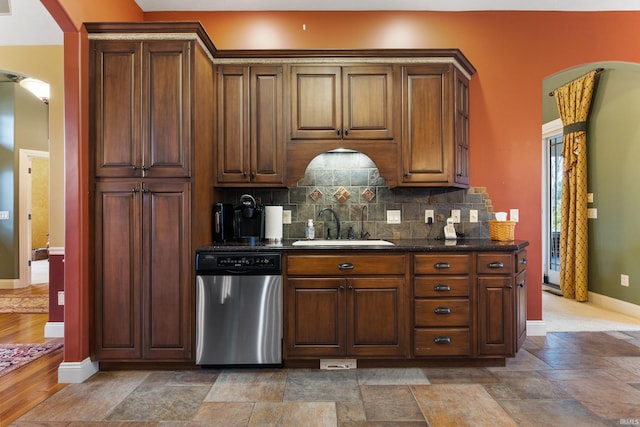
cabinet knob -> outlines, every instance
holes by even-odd
[[[434,339],[434,343],[437,344],[450,344],[451,342],[451,338],[447,336],[439,336]]]
[[[353,263],[345,262],[347,263],[342,263],[338,264],[338,269],[343,270],[350,270],[355,268],[355,266]]]
[[[512,285],[506,285],[505,288],[510,289],[514,288],[513,287]]]
[[[349,129],[345,130],[344,135],[345,133],[345,136],[349,135],[349,130],[347,130]]]
[[[137,187],[133,187],[135,188],[132,188],[131,192],[134,194],[135,194],[139,191]]]
[[[251,178],[255,178],[256,177],[256,173],[255,172],[251,172]]]
[[[451,308],[447,307],[438,307],[434,309],[434,313],[440,315],[447,314],[451,314]]]
[[[342,291],[345,289],[345,288],[342,284],[338,289]]]
[[[439,262],[434,264],[434,268],[437,269],[446,269],[451,268],[451,264],[447,262]]]
[[[149,168],[147,166],[143,165],[141,168],[142,171],[147,171]]]
[[[524,258],[520,260],[520,264],[525,265],[527,265],[527,260],[528,259]]]
[[[504,268],[504,263],[502,262],[491,262],[487,264],[488,268],[495,269]]]
[[[409,173],[408,172],[404,172],[403,176],[404,174],[404,177],[408,177],[409,175]]]
[[[517,285],[521,288],[524,288],[525,284],[524,280],[523,282],[521,282]]]
[[[243,171],[243,177],[246,177],[247,176],[247,172],[245,171]]]
[[[341,135],[341,131],[342,130],[338,129],[337,129],[336,133],[337,131],[337,136],[340,136]]]
[[[138,170],[139,167],[136,165],[132,165],[132,169],[135,171]]]
[[[439,292],[447,292],[451,291],[451,287],[449,285],[443,284],[438,284],[434,286],[434,291]]]

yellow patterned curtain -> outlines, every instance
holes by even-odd
[[[586,139],[587,119],[594,89],[596,70],[587,74],[553,91],[564,128],[563,135],[564,176],[562,187],[560,253],[560,287],[564,296],[582,302],[588,300],[588,241],[587,208],[587,154]]]

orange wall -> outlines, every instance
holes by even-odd
[[[541,152],[541,86],[545,77],[567,68],[594,61],[619,61],[640,62],[640,51],[635,47],[640,21],[640,12],[577,13],[523,12],[376,12],[170,13],[142,13],[133,0],[41,0],[65,32],[72,33],[65,36],[65,148],[67,174],[66,195],[65,287],[67,303],[65,311],[65,361],[80,361],[88,357],[89,321],[88,293],[90,281],[86,256],[88,245],[88,190],[85,176],[88,172],[88,147],[86,107],[88,101],[86,35],[80,28],[82,22],[109,21],[140,21],[201,20],[218,49],[351,48],[460,48],[478,70],[471,83],[471,163],[472,185],[487,187],[496,210],[520,208],[520,222],[516,229],[516,238],[530,240],[529,259],[528,320],[541,319]]]
[[[640,30],[640,13],[604,12],[588,13],[534,12],[208,12],[194,13],[145,13],[145,20],[200,20],[218,49],[413,48],[459,48],[479,71],[471,80],[471,185],[486,187],[496,211],[519,208],[520,222],[516,228],[516,238],[528,240],[531,244],[528,250],[528,320],[542,319],[541,293],[542,273],[541,238],[541,207],[542,151],[541,138],[542,82],[545,77],[581,64],[599,61],[621,61],[640,62],[640,51],[636,46]]]

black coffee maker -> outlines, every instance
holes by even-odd
[[[261,242],[264,238],[264,207],[257,204],[255,198],[250,195],[246,194],[241,196],[240,201],[240,205],[235,208],[234,213],[234,224],[236,240],[241,243],[254,244]]]

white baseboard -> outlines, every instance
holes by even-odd
[[[588,294],[589,303],[590,302],[597,306],[616,312],[635,318],[640,318],[639,314],[640,312],[640,306],[638,305],[599,294],[590,291]]]
[[[44,330],[44,338],[64,338],[64,322],[46,322]]]
[[[542,320],[527,320],[527,336],[546,336],[547,331],[546,330],[546,323]]]
[[[99,371],[99,366],[98,362],[93,362],[88,358],[80,362],[62,362],[58,369],[58,383],[81,383],[83,382],[94,374]]]

